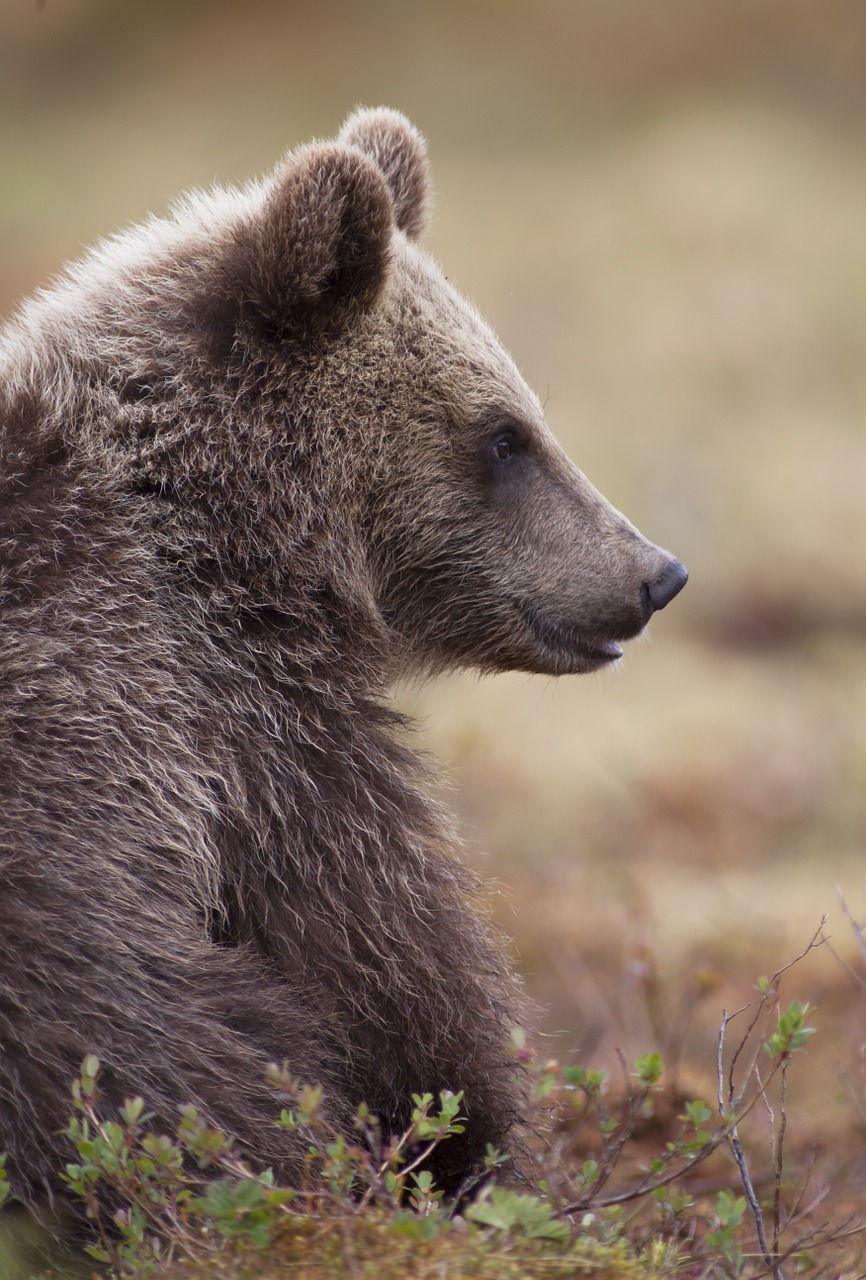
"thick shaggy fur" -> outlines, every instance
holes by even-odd
[[[263,1080],[268,1062],[286,1060],[295,1075],[320,1083],[338,1124],[364,1099],[392,1130],[405,1124],[411,1091],[465,1090],[466,1136],[444,1147],[434,1172],[451,1189],[478,1167],[486,1143],[507,1147],[521,1103],[502,1047],[517,997],[499,948],[472,902],[475,886],[453,858],[451,826],[419,787],[419,768],[384,700],[395,675],[468,664],[487,670],[582,671],[608,662],[661,602],[647,591],[670,572],[671,557],[644,540],[569,463],[546,431],[540,407],[491,332],[416,245],[429,198],[424,141],[396,112],[364,111],[351,118],[336,142],[303,147],[260,184],[188,198],[172,215],[108,241],[22,310],[4,332],[0,360],[0,1136],[16,1191],[26,1199],[57,1184],[70,1082],[86,1052],[99,1054],[107,1103],[139,1094],[168,1128],[187,1101],[237,1137],[244,1153],[290,1180],[300,1167],[296,1138],[274,1127],[275,1102]]]

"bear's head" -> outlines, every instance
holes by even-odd
[[[52,416],[109,435],[98,446],[182,579],[205,587],[210,607],[234,609],[261,624],[275,618],[282,637],[319,619],[320,653],[370,650],[363,669],[404,673],[456,666],[561,674],[593,670],[618,658],[621,641],[637,634],[686,582],[686,571],[672,556],[645,540],[568,459],[545,425],[543,410],[494,334],[417,243],[428,213],[429,185],[424,141],[400,114],[384,109],[355,111],[335,142],[311,144],[289,155],[271,177],[243,189],[190,196],[173,217],[109,241],[23,316],[16,344],[43,381],[54,350],[74,353],[74,378],[61,368],[53,380],[83,402]]]
[[[322,473],[343,478],[343,490],[328,497],[347,542],[361,542],[372,600],[411,668],[469,665],[489,670],[519,669],[550,674],[590,671],[621,655],[619,642],[632,636],[685,585],[686,571],[672,556],[647,541],[588,481],[566,456],[545,425],[543,410],[492,331],[417,244],[427,218],[429,184],[424,142],[402,115],[384,109],[355,111],[334,144],[311,146],[292,156],[274,178],[246,236],[242,237],[244,305],[263,336],[286,354],[290,405],[316,425],[319,448],[330,451]]]

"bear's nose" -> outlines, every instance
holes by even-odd
[[[666,568],[657,580],[651,583],[644,584],[643,592],[648,613],[663,609],[681,590],[685,585],[688,579],[688,572],[684,565],[675,559]]]

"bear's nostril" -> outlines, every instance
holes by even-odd
[[[652,583],[645,584],[642,592],[648,600],[651,610],[657,611],[664,608],[679,592],[685,585],[688,579],[688,572],[684,565],[675,559],[667,567],[657,580]]]

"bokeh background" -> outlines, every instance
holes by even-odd
[[[464,823],[467,859],[501,886],[490,901],[538,1006],[544,1051],[603,1066],[618,1045],[629,1055],[656,1049],[704,1095],[714,1095],[715,1037],[721,1014],[752,999],[752,984],[799,954],[826,916],[831,943],[812,951],[786,979],[786,996],[814,1002],[816,1034],[790,1085],[800,1143],[817,1142],[847,1178],[863,1168],[866,967],[850,920],[866,918],[866,10],[862,0],[271,0],[1,0],[0,20],[0,309],[4,313],[96,237],[166,206],[184,187],[239,180],[270,167],[288,146],[332,133],[357,102],[402,108],[428,136],[438,200],[427,244],[497,329],[546,404],[550,423],[581,468],[644,532],[688,563],[692,582],[614,673],[591,680],[460,676],[399,695],[420,718],[419,743],[444,765],[442,787]]]

